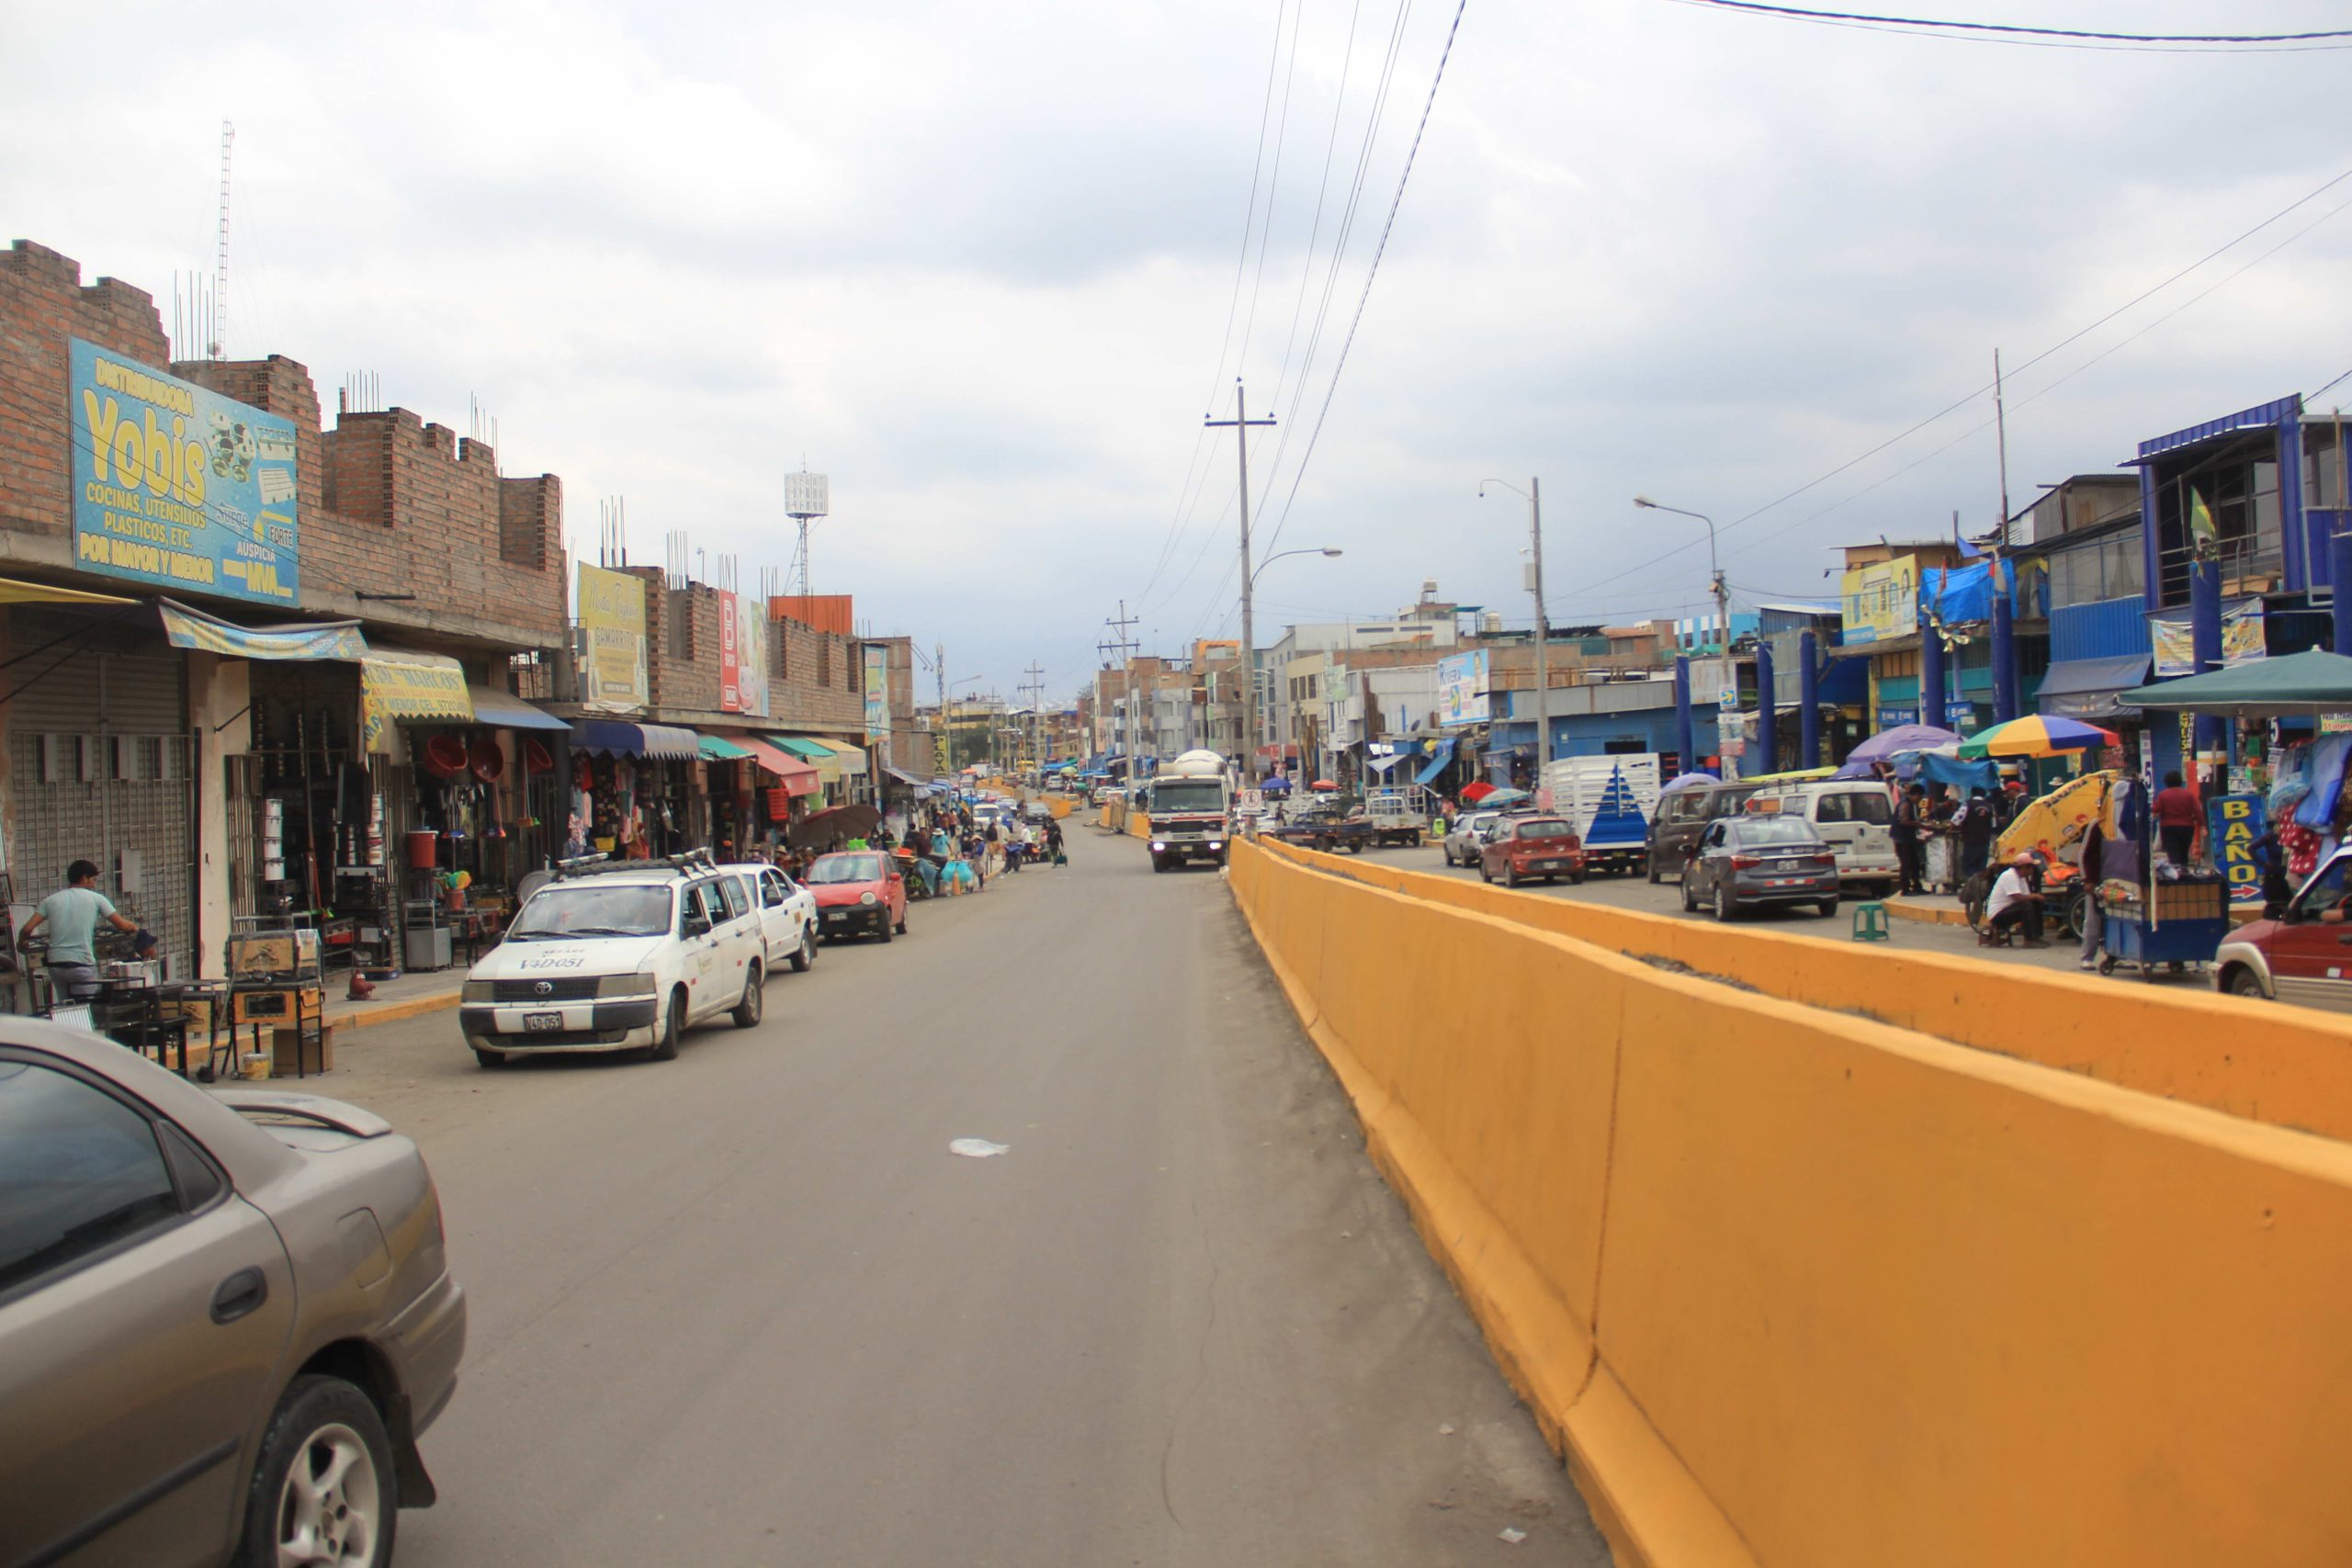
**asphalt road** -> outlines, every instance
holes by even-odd
[[[471,1297],[471,1342],[455,1403],[424,1445],[444,1501],[400,1520],[403,1568],[527,1564],[1604,1564],[1609,1559],[1579,1501],[1363,1152],[1353,1116],[1272,982],[1216,874],[1151,874],[1141,844],[1078,829],[1069,870],[1023,872],[973,897],[915,906],[907,939],[826,949],[811,973],[772,980],[763,1026],[696,1031],[675,1063],[573,1057],[478,1070],[446,1015],[352,1034],[326,1090],[379,1110],[422,1143],[445,1197],[453,1262]],[[1000,1158],[958,1158],[948,1143],[969,1135],[1010,1145]]]

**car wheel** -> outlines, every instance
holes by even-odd
[[[1164,873],[1167,869],[1167,865],[1164,860],[1156,856],[1152,860],[1152,868],[1155,874]]]
[[[656,1060],[668,1061],[676,1059],[686,1020],[686,997],[683,988],[673,991],[661,1033],[649,1050],[650,1056]]]
[[[1818,913],[1821,918],[1828,919],[1836,919],[1839,911],[1839,900],[1833,898],[1822,900],[1817,907]]]
[[[876,930],[880,941],[886,944],[893,941],[894,931],[891,923],[886,913],[878,924]]]
[[[1679,891],[1683,912],[1695,914],[1698,910],[1699,907],[1695,895],[1695,891],[1687,871],[1679,882]]]
[[[1504,875],[1505,886],[1510,888],[1516,888],[1520,886],[1521,878],[1515,867],[1507,867]]]
[[[299,1562],[383,1568],[392,1561],[399,1483],[381,1416],[363,1391],[341,1378],[310,1375],[296,1379],[279,1403],[265,1433],[247,1497],[241,1562],[259,1568]]]
[[[815,932],[813,926],[805,930],[799,945],[788,959],[792,968],[797,973],[806,973],[815,962],[817,948]]]
[[[2251,969],[2240,967],[2232,970],[2225,987],[2229,995],[2266,999],[2259,976]]]
[[[1478,866],[1478,871],[1482,882],[1490,885],[1493,879],[1491,874],[1482,857]]]
[[[740,1028],[748,1029],[755,1027],[761,1021],[763,1004],[763,970],[758,963],[749,965],[745,991],[731,1013],[732,1021]]]
[[[1655,857],[1646,857],[1646,879],[1653,886],[1659,885],[1663,879],[1661,870]]]
[[[1581,886],[1586,883],[1588,873],[1579,872],[1574,874],[1572,878],[1574,885]]]
[[[1725,888],[1719,886],[1714,892],[1713,915],[1720,922],[1728,922],[1733,919],[1736,909],[1736,900]]]
[[[503,1068],[509,1060],[505,1052],[477,1046],[472,1049],[479,1066],[485,1069]]]
[[[896,933],[901,935],[908,934],[908,924],[905,911],[902,908],[899,917],[896,923]]]

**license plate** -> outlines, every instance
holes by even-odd
[[[845,923],[849,918],[847,912],[835,912],[827,914],[824,918],[830,923]]]
[[[1770,886],[1780,887],[1797,886],[1801,885],[1804,879],[1785,877],[1770,879]]]
[[[533,1012],[525,1015],[524,1021],[526,1031],[531,1032],[560,1031],[564,1026],[564,1018],[561,1012]]]

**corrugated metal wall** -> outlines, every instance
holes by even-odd
[[[2119,658],[2149,651],[2150,643],[2145,620],[2146,601],[2143,595],[2132,595],[2054,609],[2050,615],[2051,655],[2052,661],[2100,658]]]

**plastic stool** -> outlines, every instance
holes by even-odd
[[[1886,908],[1883,902],[1871,901],[1858,904],[1853,909],[1851,940],[1858,942],[1886,942],[1890,940]]]

